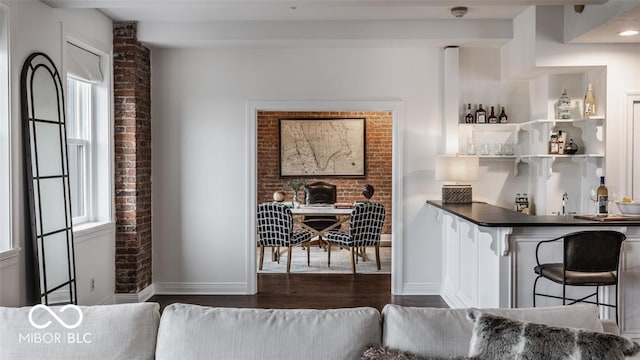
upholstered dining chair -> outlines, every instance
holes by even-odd
[[[536,265],[533,270],[537,274],[533,288],[533,306],[536,307],[536,297],[540,296],[562,300],[563,305],[567,305],[567,300],[571,301],[568,305],[580,302],[589,303],[614,308],[616,315],[616,324],[618,320],[618,279],[620,254],[625,235],[619,232],[607,230],[573,232],[551,240],[540,241],[536,247]],[[541,263],[539,256],[540,249],[545,245],[563,239],[563,263]],[[537,292],[538,281],[543,278],[562,285],[562,296]],[[596,291],[578,299],[567,297],[566,286],[594,286]],[[615,299],[613,304],[602,303],[599,298],[599,290],[600,286],[614,286],[614,295]],[[595,297],[595,301],[587,300]]]
[[[292,247],[310,242],[312,235],[310,231],[293,231],[293,216],[290,209],[285,205],[278,203],[263,203],[258,205],[257,214],[257,222],[258,244],[260,249],[259,270],[262,270],[264,259],[264,247],[270,247],[274,248],[284,247],[288,247],[287,268],[287,273],[290,272],[292,252]],[[307,264],[309,267],[310,261],[310,247],[307,246]]]
[[[376,263],[378,271],[381,269],[379,248],[382,229],[385,218],[385,209],[383,205],[379,203],[369,202],[364,202],[356,205],[353,210],[350,216],[349,227],[348,231],[333,231],[328,233],[327,237],[328,247],[327,251],[328,267],[330,267],[331,257],[331,246],[333,244],[349,248],[351,253],[351,258],[352,272],[356,274],[356,258],[358,249],[368,247],[375,247]]]
[[[336,185],[331,184],[324,182],[315,182],[307,185],[305,188],[306,205],[323,204],[335,204],[337,200],[337,189]],[[306,215],[302,222],[307,226],[318,231],[321,231],[337,223],[338,219],[334,216],[320,215]],[[322,236],[318,236],[319,245],[322,245]]]

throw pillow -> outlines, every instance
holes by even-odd
[[[449,358],[433,357],[420,357],[414,354],[408,352],[404,352],[397,350],[390,349],[386,347],[375,345],[369,345],[365,350],[362,355],[361,360],[475,360],[480,358],[462,357],[453,357]]]
[[[497,360],[519,359],[540,360],[617,360],[640,353],[640,345],[624,337],[582,329],[557,327],[522,321],[513,320],[499,316],[484,313],[476,309],[468,309],[467,314],[468,318],[474,323],[469,352],[469,356],[477,356],[488,359]]]

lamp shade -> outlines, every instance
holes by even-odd
[[[442,156],[436,157],[435,180],[454,181],[474,181],[478,179],[479,163],[479,157]]]

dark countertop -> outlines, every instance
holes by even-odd
[[[474,202],[470,204],[443,204],[442,201],[434,201],[430,200],[426,203],[467,220],[479,226],[492,227],[530,227],[553,226],[640,226],[640,221],[599,221],[580,219],[576,219],[572,215],[564,216],[542,215],[538,216],[519,213],[512,210],[481,202]]]

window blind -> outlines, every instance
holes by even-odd
[[[71,43],[67,42],[65,47],[67,57],[66,66],[66,70],[68,75],[74,78],[95,84],[103,82],[103,76],[100,67],[100,56]]]

